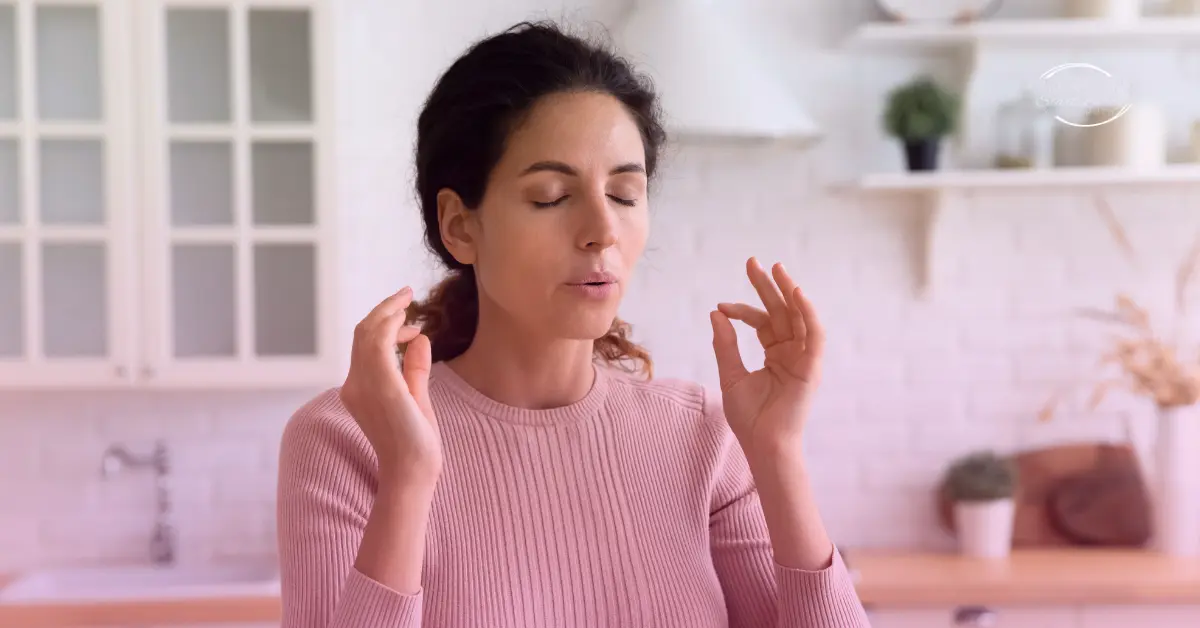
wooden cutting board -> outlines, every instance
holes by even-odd
[[[1013,547],[1061,547],[1081,545],[1140,546],[1148,540],[1151,532],[1150,500],[1132,448],[1127,445],[1103,443],[1077,443],[1018,452],[1014,457],[1020,476],[1016,499]],[[954,531],[951,501],[939,492],[937,502],[941,524],[949,533]]]

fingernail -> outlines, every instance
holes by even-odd
[[[403,294],[406,293],[411,292],[411,287],[407,286],[404,286],[399,292],[399,294]]]

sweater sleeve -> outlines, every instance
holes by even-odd
[[[277,493],[277,524],[283,628],[420,628],[423,590],[411,595],[397,592],[359,572],[353,567],[372,505],[376,463],[373,450],[334,390],[325,392],[299,409],[287,424],[281,439]]]
[[[722,430],[721,455],[713,488],[710,530],[712,561],[724,590],[731,628],[767,627],[788,628],[869,628],[870,624],[839,550],[834,547],[831,565],[815,571],[784,567],[775,561],[768,530],[749,466],[742,450],[724,422],[719,400],[706,394],[706,413],[719,420]]]

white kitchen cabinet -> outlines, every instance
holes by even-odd
[[[327,385],[337,382],[340,363],[335,320],[334,236],[332,220],[328,8],[317,0],[0,0],[0,386],[27,388],[82,387],[243,387]]]

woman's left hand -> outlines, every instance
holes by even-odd
[[[714,333],[713,340],[726,419],[744,449],[772,453],[783,451],[798,453],[804,425],[812,399],[819,382],[824,333],[813,308],[781,264],[772,267],[773,279],[753,256],[747,262],[747,273],[765,308],[739,303],[721,303],[710,316]],[[730,319],[740,320],[754,328],[765,352],[763,368],[749,373],[741,358],[736,334]]]

